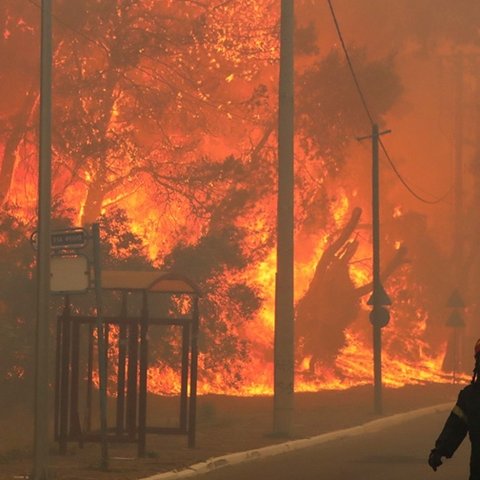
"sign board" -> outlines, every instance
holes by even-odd
[[[90,285],[90,271],[87,257],[84,255],[55,255],[51,257],[50,268],[50,289],[52,293],[81,293],[86,292]]]
[[[75,249],[84,247],[87,243],[88,237],[87,233],[82,227],[62,230],[51,232],[50,248],[55,250],[68,249]],[[36,230],[30,237],[32,246],[36,251],[38,248],[38,233]]]

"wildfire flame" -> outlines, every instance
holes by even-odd
[[[245,172],[241,187],[231,179],[219,177],[202,186],[195,200],[197,206],[211,202],[210,190],[217,189],[219,202],[226,191],[250,193],[256,171],[268,164],[271,170],[261,171],[259,175],[273,174],[275,158],[275,134],[271,128],[279,52],[278,37],[278,7],[267,1],[245,0],[241,2],[223,2],[212,8],[191,5],[188,18],[199,17],[210,27],[203,32],[195,21],[191,32],[185,27],[178,38],[165,37],[169,46],[160,60],[144,55],[144,48],[133,49],[132,62],[119,77],[114,77],[123,66],[114,65],[111,91],[81,90],[78,106],[86,115],[100,103],[110,104],[101,114],[95,134],[81,140],[80,152],[56,153],[54,164],[54,198],[74,207],[71,222],[79,225],[94,205],[101,214],[118,205],[129,214],[129,232],[142,238],[144,247],[156,267],[179,245],[196,246],[214,221],[195,213],[180,185],[191,181],[189,167],[206,156],[211,165],[228,156],[235,157],[236,169]],[[208,351],[201,351],[199,359],[199,394],[270,395],[273,390],[273,337],[275,318],[275,286],[276,250],[269,242],[275,229],[275,186],[269,184],[270,190],[238,208],[243,212],[231,221],[243,230],[242,249],[247,253],[261,246],[266,252],[242,269],[219,269],[211,281],[209,295],[228,295],[220,286],[242,281],[257,292],[261,300],[260,308],[247,320],[220,312],[228,333],[248,344],[248,353],[233,360],[226,358],[212,370]],[[396,271],[386,286],[392,302],[390,323],[383,330],[383,382],[390,387],[430,382],[449,382],[453,379],[441,369],[448,343],[439,336],[431,343],[426,337],[429,314],[422,304],[422,288],[409,277],[407,265]],[[348,325],[339,327],[333,318],[327,319],[343,340],[334,357],[326,361],[316,361],[312,353],[302,351],[302,339],[297,339],[295,391],[313,391],[321,389],[341,389],[373,383],[373,368],[370,311],[365,293],[358,303],[358,314]],[[366,210],[357,184],[346,187],[332,180],[327,220],[315,219],[309,232],[296,230],[295,299],[297,304],[310,288],[320,260],[356,205]],[[34,135],[26,127],[26,133],[14,152],[14,170],[7,200],[22,207],[25,219],[34,218],[37,193]],[[82,47],[75,44],[76,55],[83,55],[74,77],[96,84],[108,78],[108,60],[104,50],[120,39],[111,33],[102,35],[102,42],[88,42]],[[357,248],[348,262],[348,276],[354,290],[371,283],[371,242],[369,230],[357,228],[348,246]],[[321,155],[313,154],[312,140],[307,138],[299,148],[296,176],[314,193],[312,185],[326,181],[329,171]],[[148,388],[153,394],[177,394],[180,390],[179,374],[164,359],[153,359],[148,371]],[[167,115],[160,129],[155,122],[156,110],[146,112],[144,118],[127,118],[137,100],[132,92],[122,92],[120,79],[147,95],[154,91]],[[168,1],[163,7],[160,2],[145,2],[146,12],[159,13],[156,9],[169,8],[174,14],[183,13],[180,2]],[[118,346],[118,334],[113,327],[110,332],[110,361],[115,370]],[[409,209],[400,202],[395,205],[388,221],[400,220]],[[60,72],[68,62],[61,42],[55,64]],[[297,224],[301,225],[311,205],[296,208]],[[190,57],[203,65],[202,75],[194,78]],[[401,238],[388,238],[390,252],[402,248]],[[4,29],[2,36],[6,42],[15,36],[14,26]],[[113,144],[100,153],[91,146],[98,141]],[[147,169],[152,176],[162,169],[163,178],[156,183],[144,174]],[[306,28],[304,41],[313,53],[316,48]],[[163,196],[153,194],[155,187],[170,182]],[[127,255],[124,250],[113,249],[113,256],[123,260]],[[173,46],[179,38],[188,46],[176,52]],[[92,69],[103,73],[93,82],[88,76]],[[208,89],[210,82],[218,87],[215,100]],[[101,197],[92,201],[88,196],[96,187]],[[402,293],[408,286],[411,296],[402,300]],[[21,368],[7,374],[23,376]],[[190,130],[205,127],[196,137]],[[265,152],[260,160],[254,158],[262,148]],[[67,101],[62,110],[75,110]],[[30,106],[32,113],[38,104],[38,97]],[[152,163],[139,166],[145,156]],[[142,32],[144,25],[136,25],[134,29]],[[102,102],[96,102],[95,93],[102,97]],[[161,72],[169,80],[162,83]],[[338,256],[346,255],[346,246]],[[147,22],[149,14],[140,16]]]

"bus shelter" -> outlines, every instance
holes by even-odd
[[[102,296],[109,297],[108,306],[102,316],[108,355],[109,405],[114,404],[114,412],[109,412],[111,426],[107,428],[109,442],[137,442],[139,456],[146,456],[146,433],[167,434],[184,434],[188,436],[188,447],[195,447],[195,439],[199,316],[198,304],[201,293],[195,283],[183,275],[154,271],[106,271],[101,273]],[[98,354],[95,348],[95,326],[98,320],[95,314],[79,314],[72,296],[65,294],[63,312],[57,319],[55,382],[54,433],[62,454],[66,454],[68,441],[86,442],[100,440],[100,431],[92,428],[92,400],[98,378]],[[164,326],[179,329],[180,364],[179,381],[180,385],[178,426],[154,426],[147,423],[147,376],[149,365],[149,339],[152,330]],[[179,305],[179,301],[183,307],[171,309],[171,305]],[[131,308],[132,301],[137,308]],[[116,340],[113,346],[112,337]]]

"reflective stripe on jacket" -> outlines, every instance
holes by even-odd
[[[457,401],[446,421],[444,427],[435,444],[435,449],[443,456],[449,458],[453,455],[468,433],[471,443],[470,470],[470,475],[469,480],[480,480],[480,385],[474,384],[466,387],[460,391]]]

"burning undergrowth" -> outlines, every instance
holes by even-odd
[[[105,265],[111,268],[155,268],[179,271],[191,277],[203,289],[200,347],[200,393],[263,394],[272,392],[272,349],[274,320],[276,196],[276,132],[278,61],[278,2],[243,0],[221,4],[218,8],[185,2],[86,2],[73,8],[59,1],[56,14],[63,20],[54,37],[54,210],[60,226],[88,224],[101,219]],[[369,130],[336,39],[328,35],[311,1],[298,2],[296,104],[296,252],[296,389],[301,390],[343,388],[372,382],[371,328],[367,303],[371,290],[371,226],[369,198],[369,151],[352,150],[353,139]],[[6,381],[31,376],[33,333],[33,254],[28,240],[35,224],[38,92],[36,86],[38,61],[28,45],[38,33],[38,16],[29,4],[9,1],[3,3],[1,48],[6,60],[1,73],[12,86],[11,95],[0,100],[4,129],[0,132],[2,217],[1,244],[5,272],[0,307],[6,366],[1,377]],[[382,266],[385,287],[391,298],[390,323],[384,329],[384,377],[387,385],[449,381],[452,368],[446,302],[454,285],[448,226],[439,228],[444,212],[426,214],[393,186],[382,191]],[[371,52],[371,36],[349,17],[351,30],[359,39],[351,54],[374,116],[382,126],[388,120],[402,126],[421,117],[408,102],[433,92],[435,99],[448,97],[433,86],[438,72],[425,58],[441,60],[447,41],[469,46],[474,30],[455,31],[446,2],[435,19],[449,24],[447,34],[406,22],[410,14],[395,4],[399,19],[404,14],[406,38],[395,38],[396,49]],[[178,338],[173,330],[152,337],[154,356],[149,374],[149,388],[157,393],[178,392]],[[467,293],[474,290],[478,223],[472,216],[467,270],[472,283]],[[418,80],[413,69],[420,59],[429,66],[427,87]],[[479,170],[472,168],[469,188],[475,192]],[[407,155],[412,139],[404,136],[399,150]],[[393,9],[395,2],[379,2],[381,16],[387,3]],[[467,199],[474,208],[479,196],[472,194]],[[114,367],[116,338],[112,336],[112,363]],[[21,65],[12,52],[24,51]],[[391,186],[393,177],[382,174]]]

